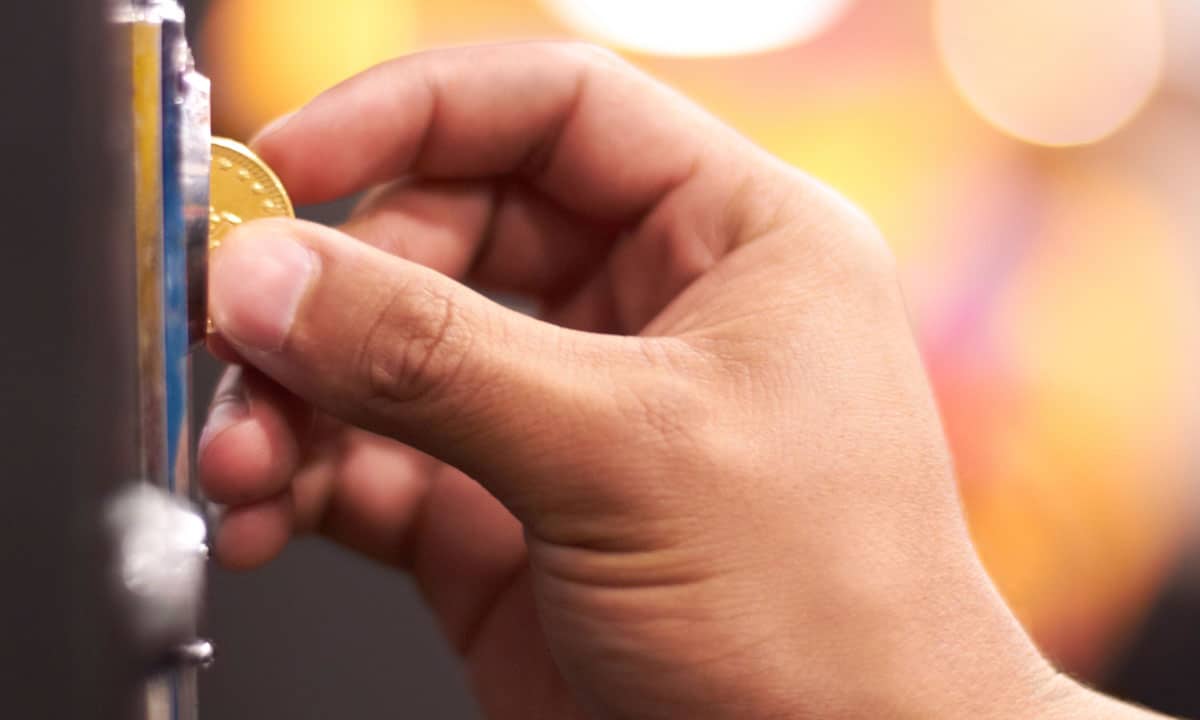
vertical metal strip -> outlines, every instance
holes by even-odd
[[[134,209],[137,268],[139,434],[138,451],[142,478],[157,485],[166,484],[167,472],[164,366],[162,259],[163,217],[162,213],[161,24],[153,13],[139,13],[131,19],[132,71],[135,185]],[[174,715],[174,695],[170,678],[157,677],[147,680],[144,703],[144,720],[170,720]]]
[[[143,478],[160,486],[166,484],[168,474],[164,371],[163,278],[162,249],[163,226],[161,92],[161,21],[152,15],[134,18],[131,28],[133,87],[135,190],[135,241],[137,252],[138,355],[139,381],[139,430],[138,447]]]
[[[187,427],[171,421],[170,407],[179,404],[175,417],[186,411],[186,379],[187,359],[181,354],[174,358],[168,343],[167,262],[169,235],[166,231],[164,165],[168,160],[164,114],[164,59],[164,33],[160,8],[148,7],[136,10],[131,20],[135,186],[135,238],[137,261],[139,402],[140,409],[138,446],[143,479],[169,490],[176,486],[178,471],[187,472],[187,443],[178,440],[187,436]],[[144,720],[193,720],[196,716],[194,670],[171,670],[146,681]]]
[[[191,384],[188,329],[187,254],[184,189],[184,76],[190,69],[191,60],[184,32],[184,13],[174,2],[160,6],[162,72],[161,81],[163,213],[162,253],[163,333],[167,474],[165,488],[174,495],[187,499],[191,496],[190,388]],[[172,720],[194,720],[197,716],[197,670],[193,667],[182,666],[169,671],[172,697]],[[197,628],[193,623],[191,633],[195,635]]]
[[[190,55],[184,34],[183,13],[175,7],[175,12],[164,12],[162,26],[163,228],[163,302],[167,451],[167,490],[186,499],[191,491],[189,479],[190,449],[187,411],[190,385],[188,354],[187,240],[185,233],[183,174],[183,79],[189,68]]]
[[[211,204],[210,199],[210,178],[212,158],[211,107],[211,82],[196,70],[189,54],[188,70],[182,77],[183,110],[182,137],[182,188],[183,192],[187,258],[188,330],[190,347],[195,348],[204,344],[208,334],[207,311],[207,274]]]

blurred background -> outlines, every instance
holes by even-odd
[[[915,325],[942,408],[975,541],[1004,595],[1047,653],[1069,671],[1097,685],[1170,713],[1200,714],[1200,691],[1190,669],[1200,656],[1200,538],[1196,532],[1200,321],[1200,3],[1195,0],[707,0],[198,0],[187,3],[201,70],[213,76],[216,132],[241,139],[340,80],[390,57],[435,46],[528,38],[583,38],[607,45],[691,97],[768,149],[841,190],[876,219],[899,258]],[[217,718],[478,717],[457,669],[406,579],[313,540],[298,543],[266,570],[242,577],[216,572],[210,615],[220,661],[204,676],[204,714]],[[348,206],[338,203],[302,212],[313,219],[336,223]],[[199,374],[209,384],[219,369],[207,363]]]

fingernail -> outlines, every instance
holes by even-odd
[[[214,254],[210,275],[210,312],[216,330],[239,348],[266,351],[278,351],[283,347],[303,297],[316,269],[316,256],[310,249],[283,233],[256,233],[248,227],[231,235]]]
[[[296,115],[299,111],[293,111],[277,118],[266,125],[255,134],[249,144],[250,146],[254,146],[266,137],[280,130],[288,124]]]
[[[197,456],[202,457],[208,445],[225,430],[248,416],[249,412],[248,405],[242,392],[236,391],[221,396],[209,411],[209,415],[199,438],[197,446]]]

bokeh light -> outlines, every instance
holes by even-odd
[[[1095,142],[1114,132],[1142,106],[1156,87],[1163,69],[1164,35],[1160,3],[1147,0],[1039,0],[937,0],[935,4],[935,30],[946,67],[966,99],[982,116],[1002,130],[1026,141],[1049,145],[1071,145]]]
[[[414,32],[415,10],[410,0],[339,0],[335,2],[295,2],[291,0],[214,0],[203,28],[203,55],[213,82],[214,122],[219,133],[244,138],[277,116],[296,109],[322,91],[361,70],[410,50]]]
[[[830,27],[851,5],[850,0],[698,0],[545,0],[547,6],[572,28],[581,34],[617,46],[653,54],[687,56],[729,55],[764,51],[803,41]]]

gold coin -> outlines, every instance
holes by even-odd
[[[241,224],[258,219],[277,217],[294,218],[294,210],[285,188],[272,170],[252,150],[237,142],[222,138],[213,138],[210,191],[209,250],[219,247],[224,237]]]
[[[209,250],[218,248],[225,237],[239,225],[253,220],[275,217],[294,218],[294,209],[285,188],[274,172],[249,148],[233,140],[214,137],[211,144],[212,154],[210,181]],[[214,329],[210,317],[206,325],[210,334]]]

